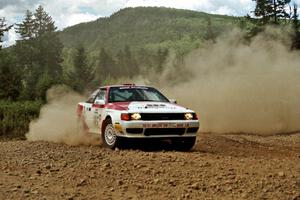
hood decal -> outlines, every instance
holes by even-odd
[[[127,110],[130,112],[189,112],[189,109],[183,107],[176,104],[161,102],[117,102],[113,103],[110,103],[106,105],[106,108],[111,109],[122,111],[126,111]]]
[[[157,110],[166,111],[184,111],[187,109],[183,107],[175,104],[160,102],[151,103],[147,102],[131,102],[128,107],[128,110],[131,111],[143,112],[152,111],[159,111]]]

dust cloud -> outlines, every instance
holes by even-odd
[[[244,133],[266,135],[300,132],[300,52],[290,52],[287,38],[282,38],[283,33],[273,29],[268,29],[264,33],[257,36],[250,42],[244,41],[242,32],[235,30],[219,38],[215,44],[207,44],[185,56],[182,65],[174,68],[173,62],[176,56],[172,54],[164,72],[160,74],[155,74],[160,80],[152,81],[149,77],[137,77],[135,82],[154,85],[169,97],[178,99],[179,104],[189,107],[197,112],[200,120],[200,132],[223,133]],[[98,140],[93,137],[87,137],[86,133],[78,130],[76,111],[76,104],[83,98],[64,87],[55,87],[48,92],[48,104],[42,108],[40,118],[30,124],[30,132],[26,135],[29,141],[41,140],[64,143],[72,145],[83,144],[97,144]]]
[[[99,144],[100,139],[93,135],[91,135],[83,131],[79,125],[76,113],[76,109],[77,103],[83,100],[83,97],[77,94],[67,87],[65,86],[56,86],[48,90],[47,95],[47,99],[48,103],[42,107],[39,118],[35,120],[30,123],[30,129],[26,136],[29,141],[46,141],[60,143],[64,143],[70,145],[95,145]]]
[[[285,38],[278,39],[278,31],[269,28],[266,32],[258,36],[248,43],[243,40],[243,35],[240,31],[235,31],[220,38],[216,43],[194,51],[184,58],[184,73],[179,72],[176,75],[177,69],[168,68],[161,78],[160,87],[170,98],[177,98],[179,103],[197,111],[201,125],[200,132],[229,133],[249,133],[265,135],[296,132],[300,130],[300,53],[290,51],[285,42]],[[171,79],[175,83],[171,86],[166,86]],[[173,69],[173,75],[170,79],[170,73]]]

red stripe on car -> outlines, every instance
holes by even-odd
[[[92,107],[97,108],[104,108],[106,106],[103,105],[93,104]]]
[[[77,109],[77,115],[80,116],[82,115],[83,105],[78,104]]]
[[[128,107],[131,102],[116,102],[114,103],[110,103],[106,105],[106,108],[110,109],[119,110],[128,110]]]

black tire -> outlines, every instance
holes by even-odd
[[[116,134],[116,131],[110,119],[106,119],[103,125],[103,132],[101,134],[101,138],[103,143],[105,147],[112,149],[116,149],[115,148],[120,146],[121,141],[121,137],[120,139]]]
[[[192,149],[196,142],[196,137],[189,137],[187,138],[175,138],[170,141],[172,141],[172,145],[173,149],[180,151],[188,151]]]

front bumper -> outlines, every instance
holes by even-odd
[[[144,121],[140,120],[138,121],[123,121],[120,123],[116,122],[114,125],[116,130],[119,137],[136,138],[154,138],[187,137],[196,137],[196,134],[199,128],[199,120],[183,120],[161,121]]]

